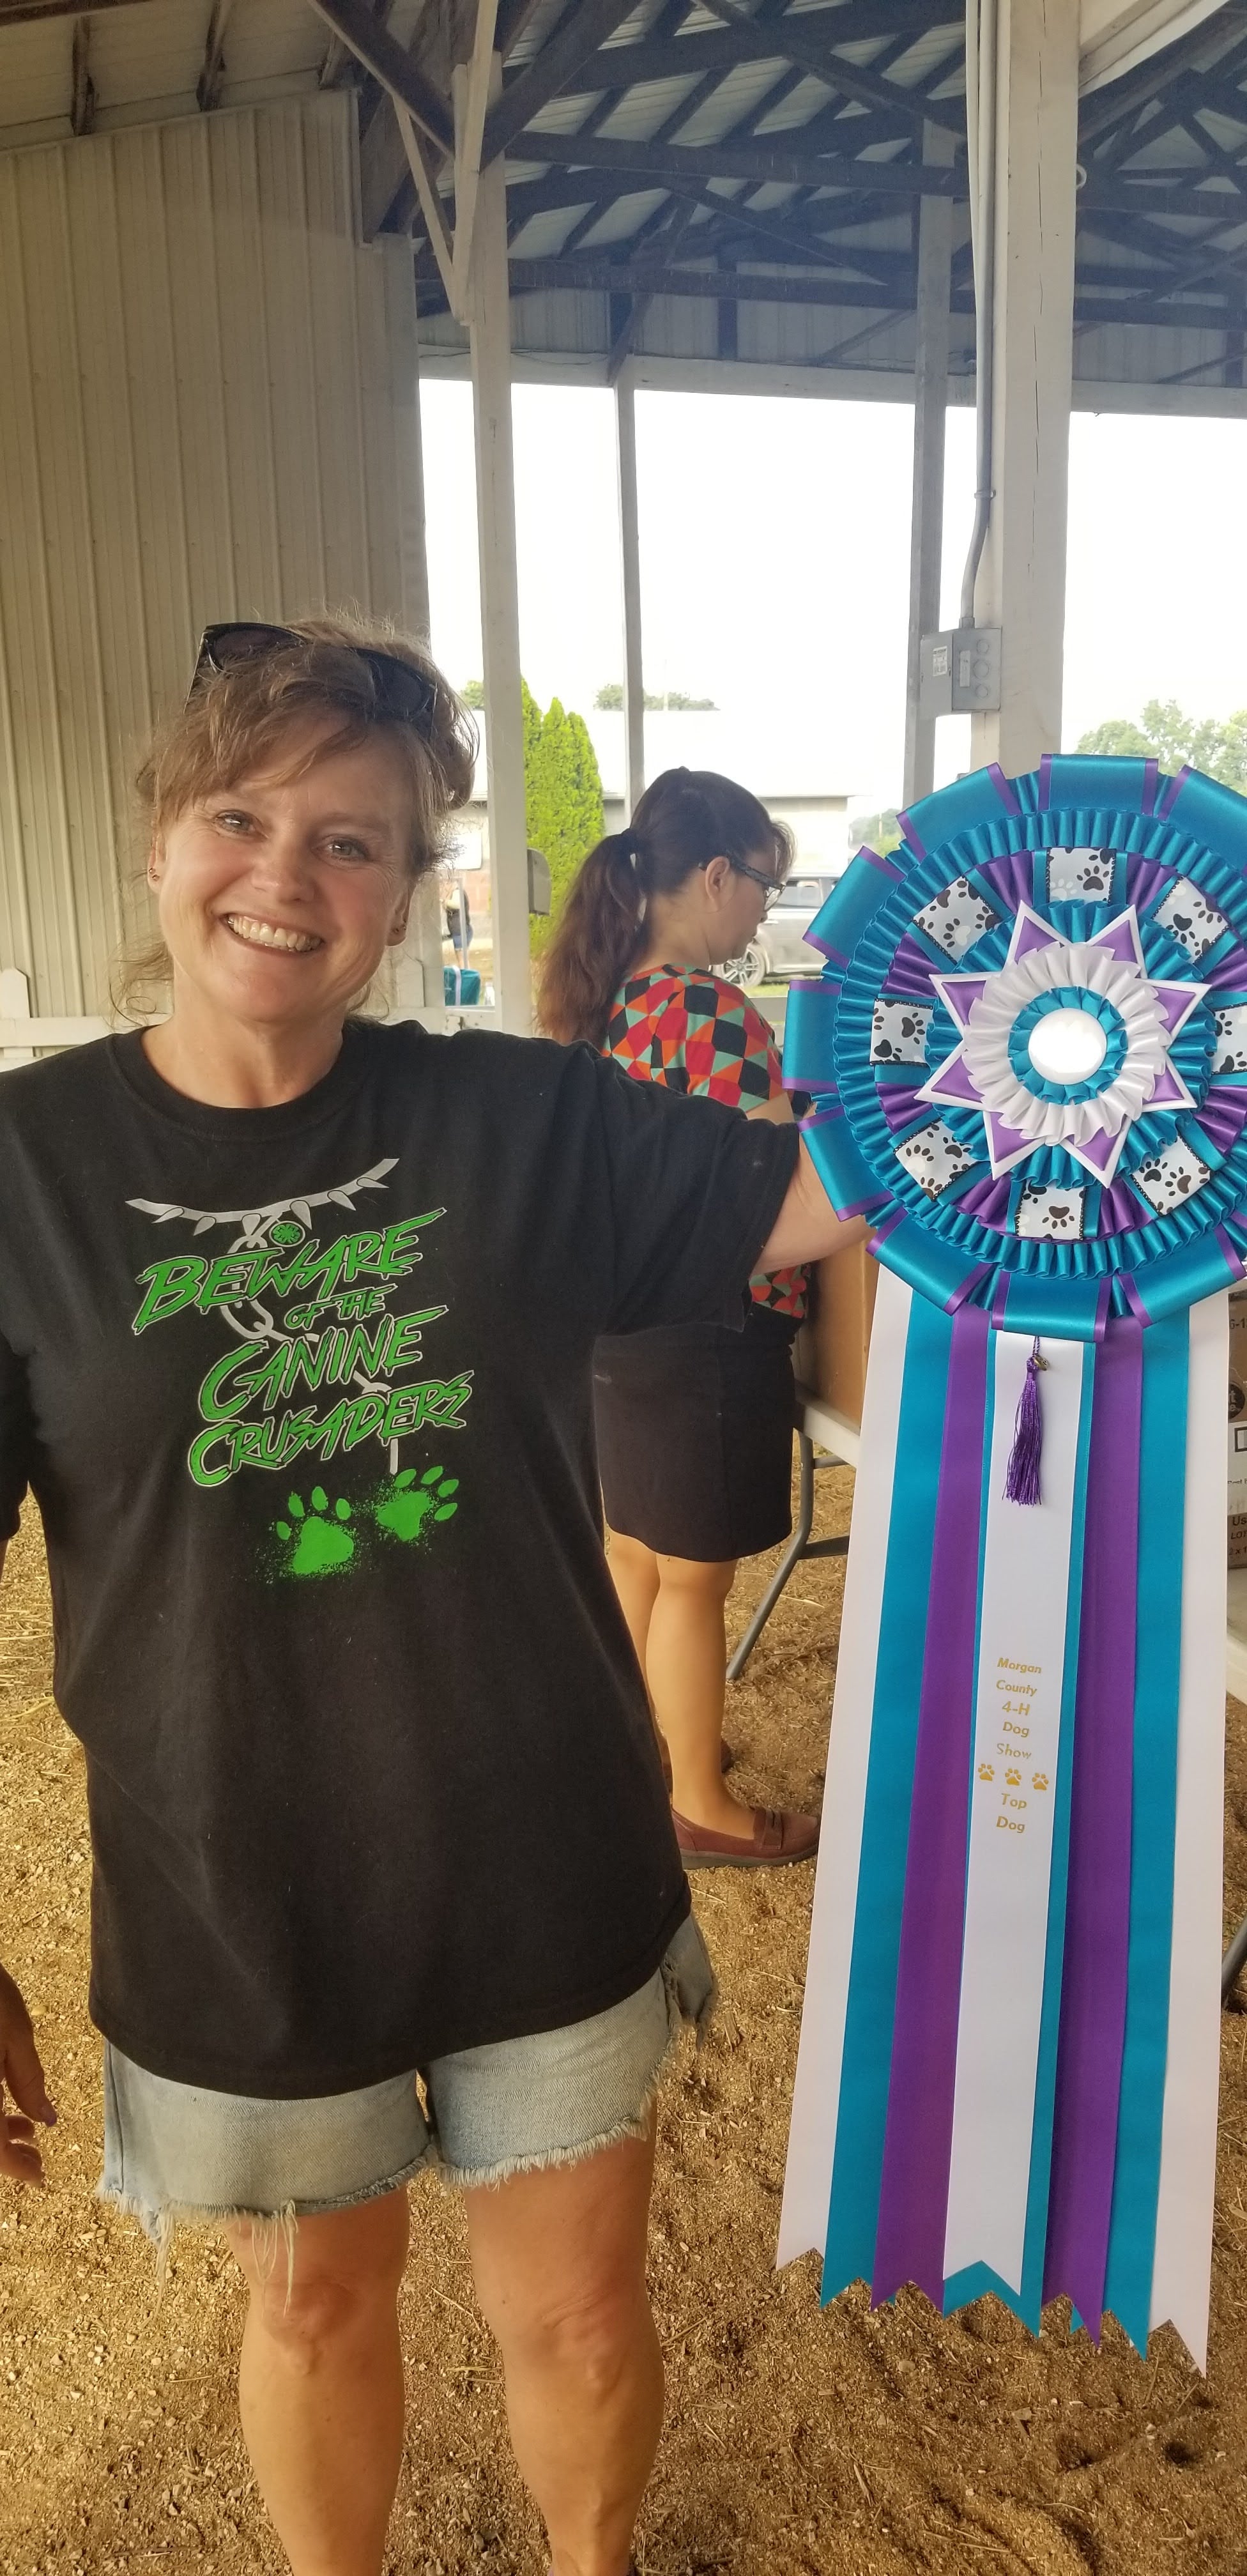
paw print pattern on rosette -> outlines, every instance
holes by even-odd
[[[990,769],[957,781],[900,818],[905,838],[889,857],[862,851],[836,885],[817,925],[827,964],[819,981],[794,985],[788,1007],[784,1078],[814,1096],[805,1139],[837,1209],[871,1217],[876,1258],[951,1312],[966,1298],[1014,1330],[1096,1340],[1109,1316],[1160,1317],[1190,1303],[1192,1276],[1205,1294],[1242,1276],[1247,1247],[1247,830],[1242,800],[1193,774],[1167,780],[1141,762],[1054,757],[1015,782]]]

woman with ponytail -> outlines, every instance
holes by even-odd
[[[670,1759],[675,1828],[686,1867],[778,1866],[813,1855],[819,1830],[810,1816],[740,1806],[724,1783],[725,1606],[740,1558],[771,1548],[789,1534],[793,1414],[791,1342],[805,1310],[805,1273],[790,1270],[753,1278],[741,1331],[704,1323],[599,1340],[593,1373],[599,1461],[615,1582]],[[544,1029],[560,1040],[588,1039],[636,1078],[723,1102],[749,1117],[783,1121],[792,1116],[770,1027],[740,991],[712,970],[746,949],[791,865],[791,838],[748,791],[714,772],[667,771],[647,788],[627,829],[601,841],[579,870],[547,954],[539,1008]]]

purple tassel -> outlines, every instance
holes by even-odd
[[[1026,1380],[1017,1410],[1014,1442],[1008,1465],[1005,1487],[1005,1498],[1025,1506],[1038,1505],[1042,1500],[1040,1474],[1043,1422],[1038,1376],[1048,1365],[1040,1355],[1040,1344],[1037,1336],[1026,1368]]]

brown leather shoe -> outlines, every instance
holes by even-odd
[[[752,1810],[752,1833],[747,1836],[731,1836],[693,1823],[673,1811],[677,1839],[686,1870],[717,1867],[775,1867],[812,1858],[818,1850],[819,1821],[796,1811],[770,1811],[757,1808]]]

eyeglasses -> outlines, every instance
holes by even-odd
[[[783,890],[785,878],[777,880],[744,862],[729,858],[729,865],[734,872],[738,873],[763,889],[765,898],[763,908],[764,916],[769,914]]]
[[[376,694],[375,716],[410,725],[421,733],[429,731],[436,706],[437,681],[393,654],[345,641],[332,649],[351,654],[368,668]],[[188,705],[205,678],[261,658],[290,643],[305,644],[310,640],[289,627],[252,622],[212,624],[202,634],[187,700]]]

